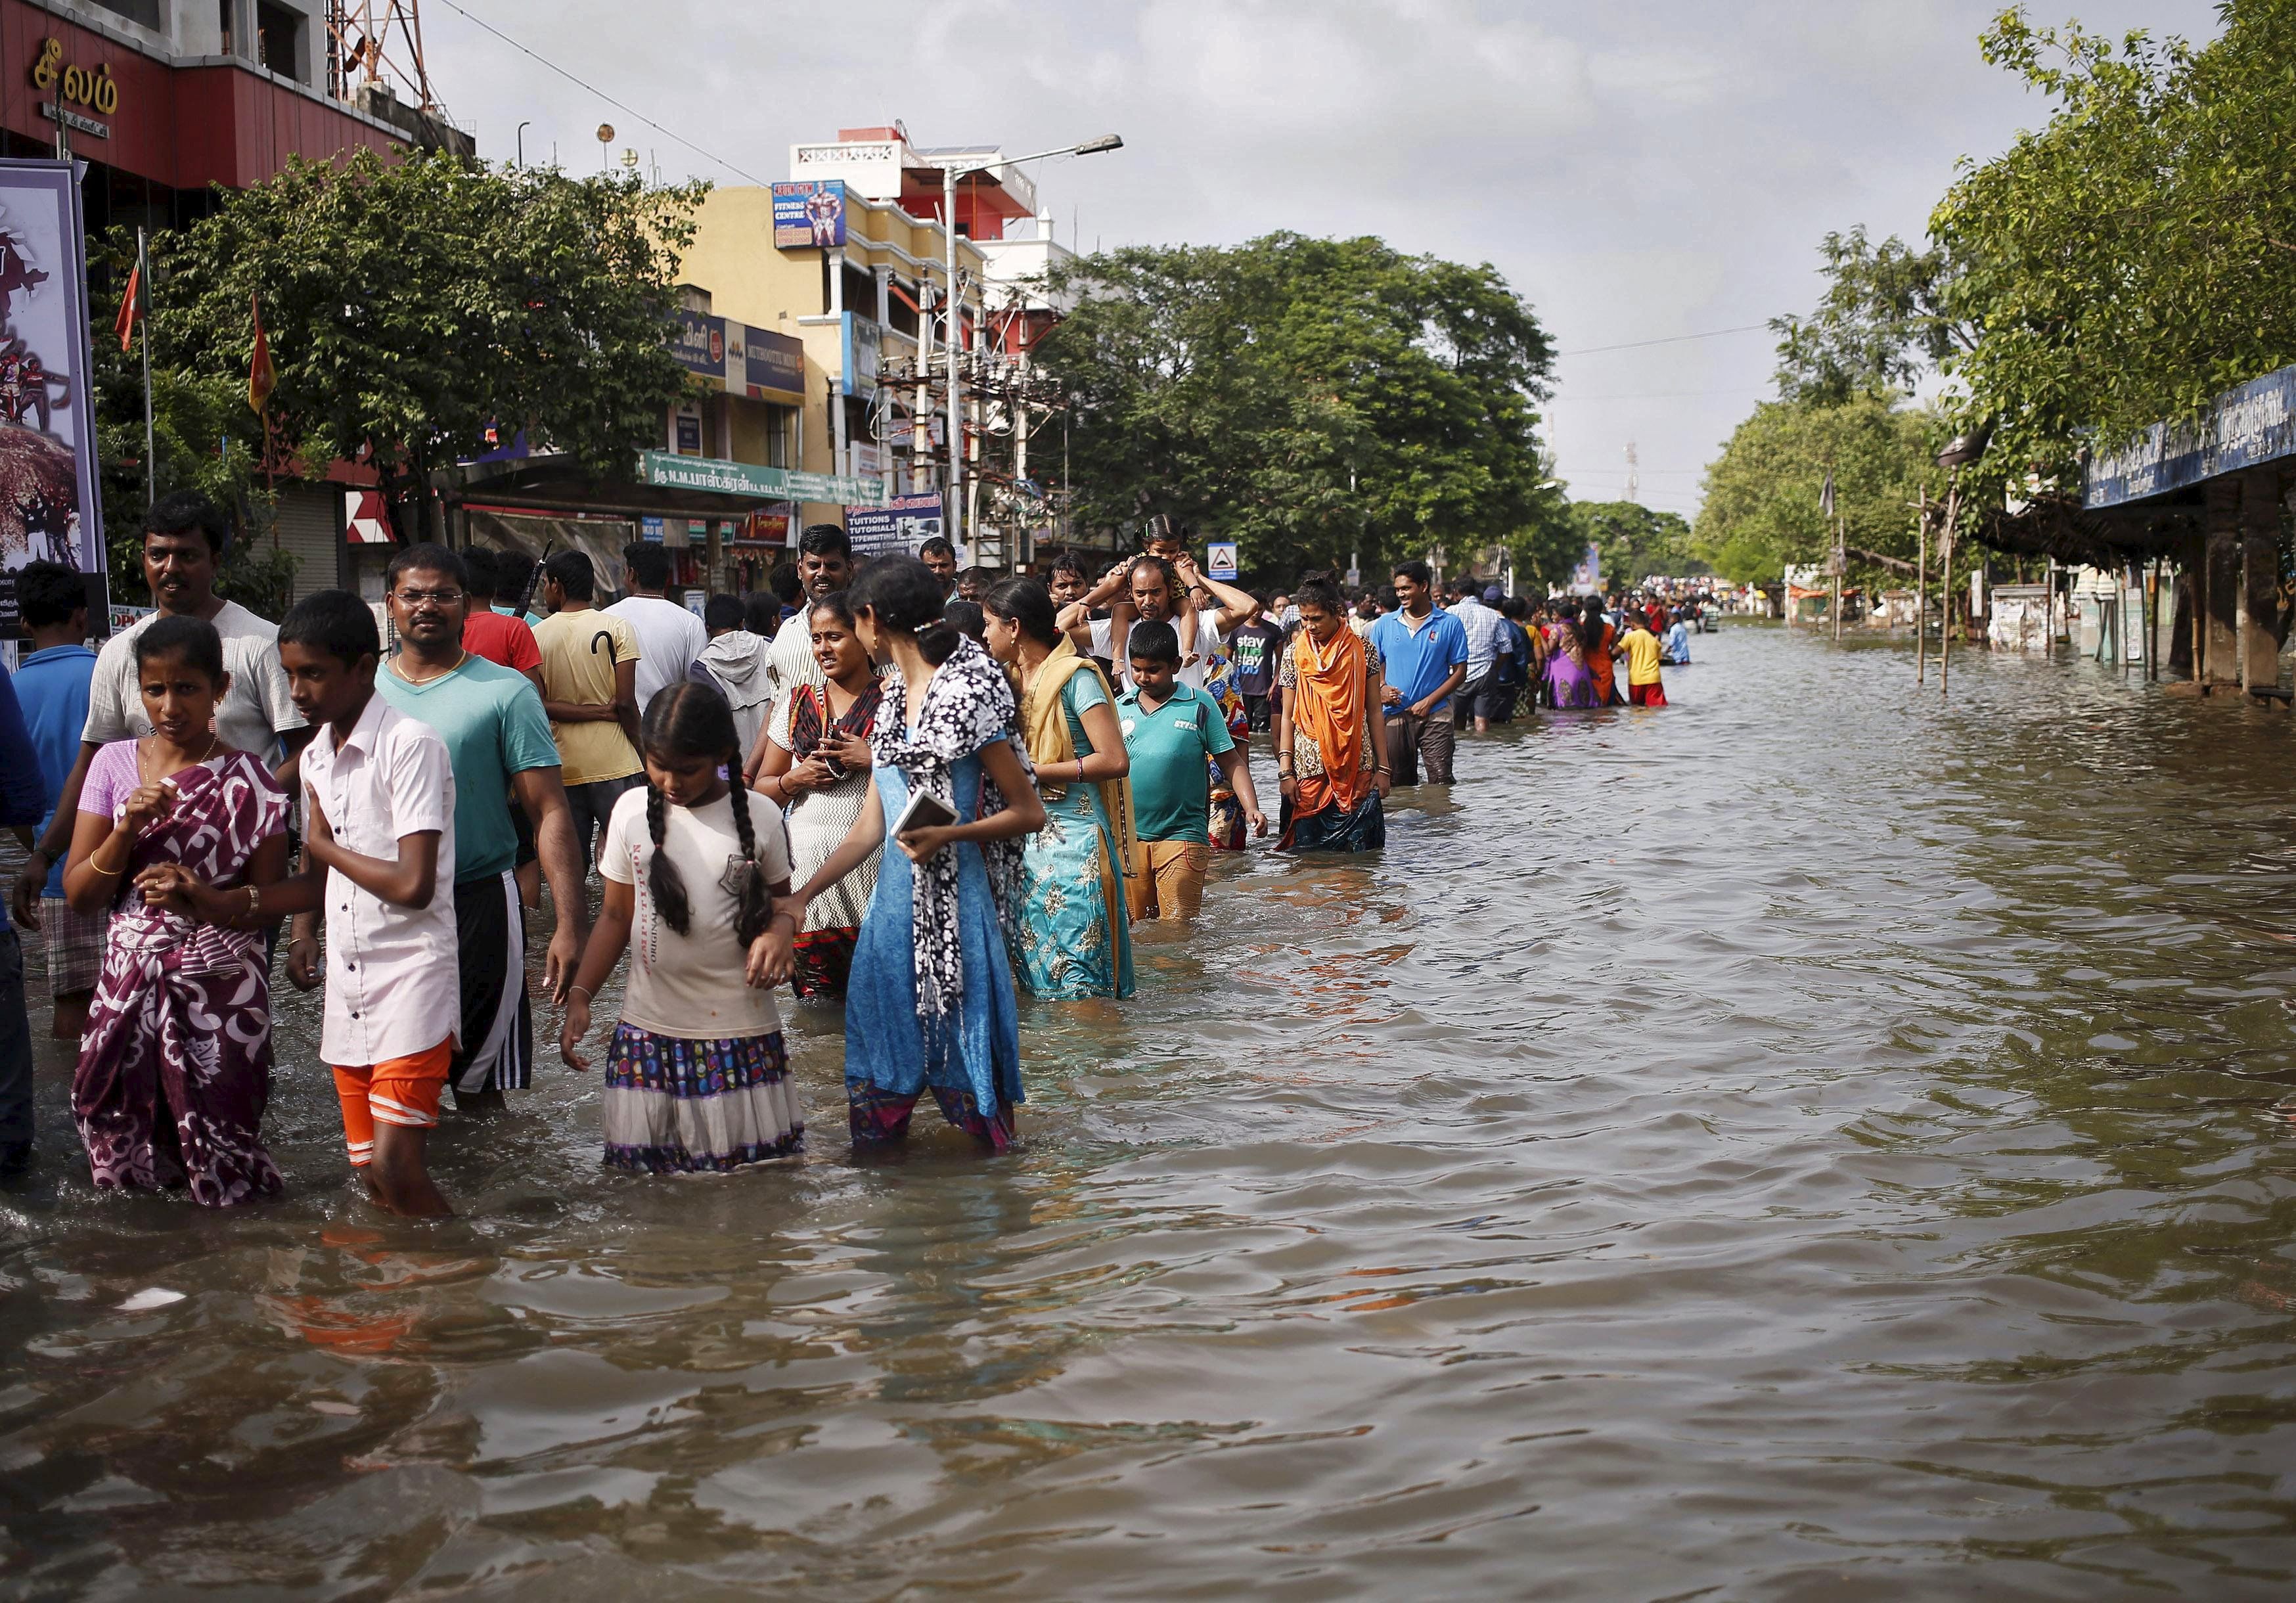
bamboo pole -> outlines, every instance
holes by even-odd
[[[1924,486],[1923,501],[1917,519],[1917,599],[1915,619],[1917,650],[1917,687],[1925,683],[1926,656],[1926,596],[1928,507]]]

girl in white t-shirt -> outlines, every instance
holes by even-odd
[[[623,794],[613,811],[598,860],[605,893],[567,1005],[560,1047],[570,1067],[588,1068],[576,1049],[590,1027],[590,1003],[628,946],[635,949],[608,1056],[603,1097],[604,1162],[652,1172],[727,1170],[800,1151],[804,1119],[790,1077],[773,991],[790,973],[795,918],[771,903],[789,894],[790,855],[779,810],[752,808],[741,776],[742,752],[730,705],[715,688],[688,680],[660,689],[645,707],[640,738],[648,785]]]

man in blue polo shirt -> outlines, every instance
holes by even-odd
[[[1424,757],[1428,784],[1453,784],[1456,740],[1451,698],[1467,677],[1470,651],[1464,629],[1458,619],[1434,606],[1431,576],[1427,563],[1414,560],[1398,564],[1391,575],[1399,606],[1371,625],[1366,637],[1384,659],[1387,744],[1395,786],[1417,785],[1419,759]]]

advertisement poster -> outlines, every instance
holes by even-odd
[[[35,558],[60,562],[101,578],[104,566],[99,484],[94,464],[83,229],[78,191],[69,161],[0,159],[0,629],[12,634],[18,626],[13,574]]]
[[[846,243],[845,188],[841,180],[775,182],[772,186],[772,209],[775,247],[778,249],[804,248],[841,248]]]
[[[914,556],[925,540],[944,534],[944,514],[941,495],[935,493],[893,497],[882,505],[870,506],[849,506],[845,508],[845,528],[856,555],[872,556],[896,552]]]
[[[849,310],[843,314],[841,337],[841,388],[846,396],[868,396],[877,389],[882,365],[882,328],[877,323]]]
[[[1584,559],[1574,569],[1570,588],[1572,595],[1589,596],[1600,594],[1603,587],[1599,547],[1590,544],[1587,548]]]

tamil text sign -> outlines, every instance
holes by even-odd
[[[2192,486],[2216,476],[2296,455],[2296,366],[2284,367],[2219,395],[2196,423],[2156,423],[2115,450],[2095,452],[2085,471],[2083,505],[2091,509],[2109,507]]]
[[[877,506],[886,498],[882,481],[796,471],[711,458],[685,456],[652,450],[641,455],[641,476],[647,485],[756,497],[818,504]]]

